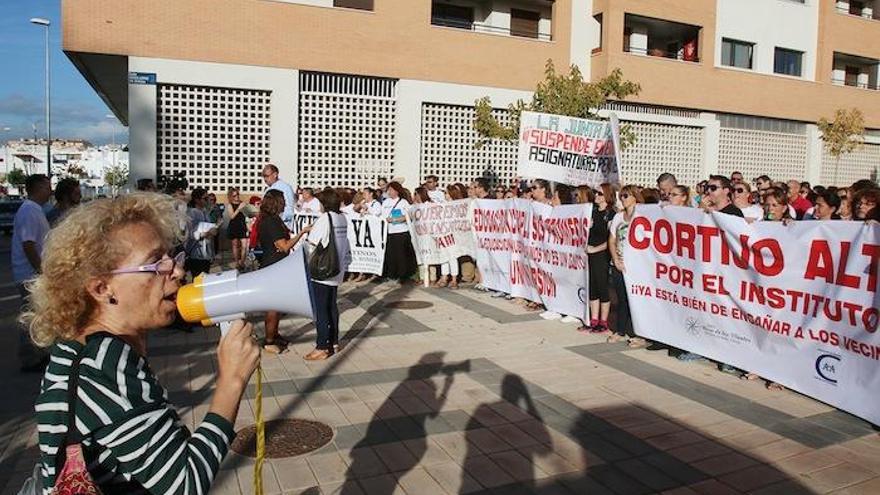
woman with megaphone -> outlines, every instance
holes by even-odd
[[[50,358],[35,405],[40,456],[32,481],[54,493],[207,493],[235,434],[233,428],[242,394],[259,361],[259,349],[251,337],[251,325],[238,320],[220,340],[217,351],[218,373],[209,412],[192,434],[181,422],[165,391],[150,368],[146,352],[146,337],[149,331],[169,325],[177,314],[176,297],[184,275],[184,254],[171,257],[168,251],[182,240],[179,214],[171,198],[153,193],[139,193],[91,202],[72,211],[64,222],[50,232],[43,253],[42,274],[29,284],[31,305],[23,317],[35,344],[49,348]]]

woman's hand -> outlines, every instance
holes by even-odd
[[[234,424],[236,418],[241,397],[250,378],[258,366],[260,358],[260,351],[251,335],[252,331],[252,324],[239,320],[232,323],[229,331],[221,339],[217,349],[218,373],[216,389],[209,410]]]
[[[221,338],[217,349],[218,363],[218,388],[228,384],[228,386],[239,386],[243,389],[248,382],[259,362],[260,354],[259,349],[251,335],[253,328],[251,324],[241,320],[237,320],[231,324],[230,329],[225,336]]]

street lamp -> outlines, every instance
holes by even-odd
[[[114,120],[112,127],[112,146],[111,151],[113,155],[113,164],[114,170],[116,167],[116,127],[115,122],[116,118],[113,114],[108,114],[104,117]]]
[[[50,57],[49,42],[50,20],[43,18],[31,18],[30,22],[36,25],[43,26],[45,29],[45,95],[46,101],[45,105],[46,121],[46,133],[47,141],[46,146],[47,156],[47,174],[51,179],[52,171],[51,136],[50,103]]]

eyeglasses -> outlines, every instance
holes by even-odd
[[[186,256],[186,252],[181,252],[173,258],[165,257],[154,263],[132,267],[122,268],[111,271],[110,274],[143,273],[152,273],[162,275],[167,275],[173,272],[175,268],[184,264]]]
[[[710,192],[714,192],[720,188],[720,186],[714,184],[710,184],[705,186],[705,190]]]
[[[623,193],[620,195],[621,199],[627,199],[631,197],[630,194],[626,193]]]
[[[270,172],[268,173],[263,173],[262,176],[263,178],[267,178],[272,176],[274,174]]]
[[[604,193],[602,191],[598,191],[594,194],[597,196],[603,196],[604,198]]]
[[[735,191],[738,194],[742,194],[748,192],[743,188],[736,188]]]

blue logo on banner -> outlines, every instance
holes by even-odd
[[[831,354],[820,354],[815,363],[815,369],[818,376],[825,381],[835,384],[837,383],[836,374],[840,365],[841,357]]]

